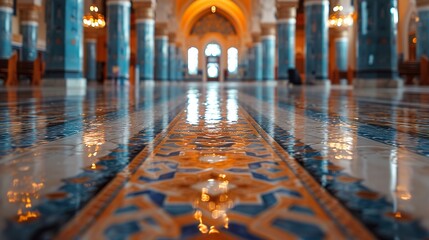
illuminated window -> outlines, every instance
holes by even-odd
[[[228,71],[231,73],[237,73],[238,67],[238,50],[235,48],[233,47],[228,49]]]
[[[197,48],[193,47],[192,47],[188,49],[188,71],[189,75],[197,75],[198,73],[198,54],[199,52]]]
[[[213,44],[208,44],[205,51],[205,55],[208,56],[214,56],[216,57],[221,55],[221,49],[219,45],[217,44],[215,44],[211,43]]]

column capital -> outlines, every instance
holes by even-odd
[[[155,25],[155,36],[168,36],[168,27],[167,23],[163,22],[158,23],[158,21]]]
[[[169,40],[169,44],[175,44],[176,42],[176,34],[174,33],[170,33],[168,34]]]
[[[330,28],[331,32],[332,32],[335,39],[346,38],[348,38],[348,32],[349,28]]]
[[[417,8],[428,7],[429,7],[429,0],[416,0],[416,4]]]
[[[0,0],[0,7],[4,7],[13,8],[13,0]]]
[[[136,19],[154,19],[155,15],[156,1],[154,0],[135,0],[133,3],[133,7],[135,11],[136,17]]]
[[[23,3],[18,3],[18,8],[20,12],[20,21],[23,22],[31,21],[38,22],[40,13],[40,5],[31,4]]]
[[[98,29],[88,28],[84,28],[84,35],[86,39],[97,39],[99,35],[104,29]]]
[[[261,26],[262,34],[263,38],[265,36],[271,36],[271,35],[275,36],[276,34],[276,25],[273,23],[262,23]]]
[[[277,19],[292,19],[296,18],[296,12],[297,4],[297,0],[278,0],[276,1],[277,15]]]
[[[108,6],[111,5],[122,5],[131,6],[131,4],[130,0],[107,0],[106,3]]]
[[[252,34],[252,39],[254,44],[256,43],[260,43],[261,41],[261,34],[259,32],[255,32],[253,33]]]

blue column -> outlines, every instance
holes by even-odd
[[[49,0],[46,5],[47,13],[47,45],[46,68],[46,78],[82,78],[83,66],[83,28],[82,24],[83,10],[83,0]]]
[[[38,55],[37,45],[38,37],[38,22],[34,21],[22,21],[21,24],[21,32],[23,39],[21,60],[24,61],[34,61],[37,59]]]
[[[341,71],[347,71],[348,69],[348,51],[349,45],[348,38],[346,37],[340,37],[342,38],[338,38],[335,40],[336,56],[336,65],[338,70]]]
[[[419,20],[417,30],[417,58],[419,59],[422,55],[429,57],[429,5],[424,6],[418,7],[418,14]]]
[[[155,40],[155,78],[156,80],[167,81],[168,79],[168,60],[168,37],[166,36],[157,36]]]
[[[397,82],[391,80],[398,79],[397,70],[397,23],[398,17],[396,0],[362,0],[358,2],[358,28],[357,77],[358,81],[354,81],[357,86],[372,84],[373,86],[377,82],[386,81],[390,84]],[[367,83],[372,80],[375,82]]]
[[[262,43],[258,42],[254,44],[254,52],[255,56],[254,61],[254,80],[258,81],[262,81],[263,79],[263,54]]]
[[[12,18],[13,10],[11,6],[0,6],[0,59],[9,59],[12,53]]]
[[[85,42],[85,63],[86,61],[85,68],[85,75],[88,80],[96,80],[97,76],[97,58],[96,60],[97,52],[97,40],[95,39],[87,39]]]
[[[107,36],[108,34],[107,43],[108,52],[107,77],[110,79],[118,79],[122,81],[129,79],[130,55],[130,9],[131,3],[127,0],[120,1],[112,0],[107,2],[108,13],[107,20]]]
[[[183,67],[182,56],[181,49],[180,47],[176,47],[176,80],[181,81],[182,79],[182,65]]]
[[[278,53],[278,80],[288,80],[288,70],[291,68],[295,68],[295,44],[296,20],[294,17],[289,19],[283,19],[279,20],[277,25]]]
[[[318,1],[308,1],[305,3],[306,31],[306,59],[305,63],[306,79],[313,79],[321,81],[328,81],[328,71],[329,37],[328,27],[329,5],[329,1],[325,0]]]
[[[170,43],[169,46],[169,63],[168,65],[169,81],[175,81],[176,79],[177,68],[176,63],[176,58],[177,56],[176,51],[176,47],[174,44]]]
[[[255,63],[254,48],[253,46],[249,46],[248,51],[248,55],[246,60],[242,62],[245,67],[246,72],[245,79],[246,80],[254,80],[255,78],[254,69]]]
[[[137,22],[137,46],[138,52],[137,59],[138,65],[140,72],[140,80],[154,80],[154,50],[155,46],[154,35],[155,23],[153,19],[138,19]]]
[[[275,78],[275,49],[276,41],[275,36],[271,35],[267,36],[263,36],[262,38],[263,54],[263,80],[274,80]]]

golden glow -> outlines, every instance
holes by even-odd
[[[247,21],[245,15],[243,11],[234,1],[228,0],[216,0],[216,6],[222,6],[222,8],[216,8],[216,13],[221,13],[233,24],[239,35],[241,35],[247,28]],[[213,5],[213,1],[209,0],[201,0],[197,1],[193,1],[184,11],[181,20],[182,18],[180,25],[183,32],[189,34],[192,28],[197,21],[203,16],[207,13],[207,9],[211,9]]]
[[[417,42],[417,38],[415,36],[412,40],[413,44],[416,44]]]
[[[96,29],[100,28],[104,28],[106,24],[104,16],[101,14],[97,12],[99,12],[99,8],[97,6],[93,5],[91,5],[90,8],[90,12],[86,14],[83,18],[83,26],[89,28],[96,28]]]
[[[331,14],[329,18],[329,22],[328,22],[330,27],[333,28],[348,27],[352,26],[354,21],[352,13],[348,14],[343,12],[344,8],[344,7],[340,5],[337,5],[333,7],[333,13]]]
[[[233,207],[233,202],[228,195],[228,191],[229,183],[225,174],[219,174],[217,179],[208,179],[204,187],[202,187],[200,196],[195,202],[195,209],[194,218],[199,221],[198,230],[203,234],[220,234],[219,228],[224,227],[222,228],[229,229],[229,218],[226,212]],[[208,226],[206,222],[212,223]]]
[[[211,8],[211,12],[214,13],[216,13],[217,8],[215,7],[217,6],[212,6]]]
[[[44,183],[40,182],[33,182],[31,177],[25,176],[19,179],[15,178],[12,183],[12,190],[7,192],[7,196],[8,202],[18,205],[19,207],[16,214],[17,214],[16,220],[19,222],[27,222],[36,219],[40,216],[40,212],[32,210],[34,200],[38,200],[40,197],[40,192],[44,187]]]

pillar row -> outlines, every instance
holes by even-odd
[[[131,4],[129,0],[107,0],[108,15],[107,32],[108,37],[107,44],[108,52],[107,75],[108,79],[118,79],[122,81],[129,80],[130,54],[130,10]]]
[[[278,80],[288,80],[288,70],[295,67],[295,63],[296,27],[296,7],[297,3],[296,0],[277,0],[277,15],[278,19],[277,24],[278,58]]]
[[[154,80],[154,65],[155,37],[155,24],[154,15],[155,5],[155,1],[150,0],[148,1],[134,1],[134,7],[136,15],[137,42],[137,66],[139,69],[140,80]]]
[[[315,80],[319,84],[326,84],[328,80],[328,65],[329,43],[329,31],[328,27],[329,7],[329,0],[307,0],[305,3],[305,10],[306,24],[305,28],[306,38],[306,56],[305,60],[306,78],[308,79]]]
[[[37,44],[38,40],[39,18],[39,10],[40,12],[39,6],[31,4],[24,4],[19,6],[20,12],[20,28],[23,39],[22,46],[21,61],[29,61],[31,62],[36,60],[38,56]]]
[[[427,0],[418,0],[416,1],[418,14],[419,19],[417,31],[417,54],[418,58],[425,56],[429,57],[429,1]]]
[[[82,24],[83,10],[83,0],[49,0],[46,5],[47,15],[47,46],[46,69],[46,78],[51,79],[54,81],[71,79],[82,79],[83,67],[83,28]],[[56,83],[52,82],[52,84],[62,84],[61,82]],[[46,84],[51,84],[50,82]]]
[[[253,33],[252,36],[254,44],[253,47],[254,59],[252,69],[253,67],[253,77],[255,81],[262,81],[263,79],[263,50],[261,41],[261,37],[259,33]]]
[[[177,66],[176,62],[177,58],[176,43],[176,37],[175,33],[170,33],[169,36],[168,59],[169,59],[168,68],[168,75],[169,81],[174,81],[176,80],[177,70]]]
[[[403,82],[398,78],[397,67],[398,60],[397,53],[397,22],[398,18],[397,7],[397,0],[376,0],[372,1],[358,1],[358,29],[357,78],[354,82],[356,87],[403,87]]]
[[[273,24],[263,24],[262,27],[262,37],[263,59],[263,80],[274,80],[275,78],[275,54],[276,38],[276,34],[275,25]]]
[[[169,74],[168,65],[169,67],[168,51],[169,45],[167,29],[167,24],[165,23],[156,23],[155,28],[155,80],[166,81],[168,80]]]
[[[12,53],[12,26],[13,4],[13,0],[0,0],[0,59],[9,59]]]

